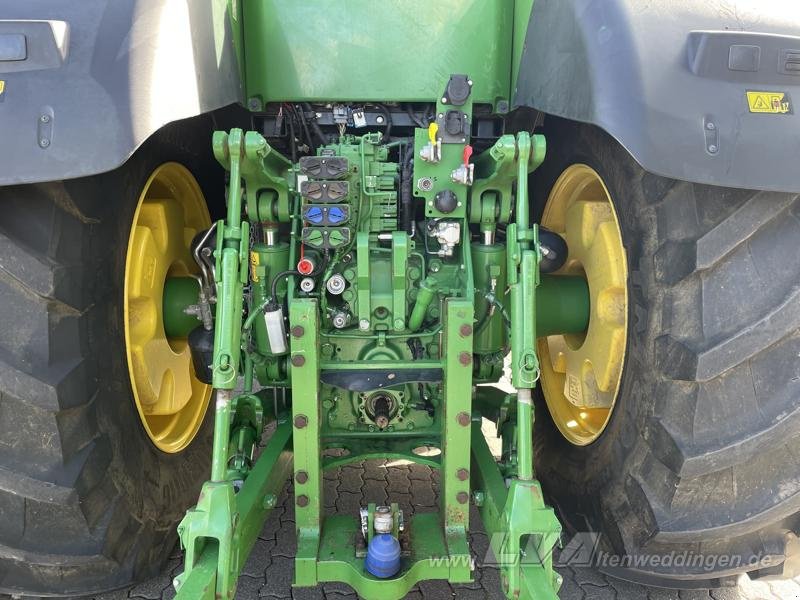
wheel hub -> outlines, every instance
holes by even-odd
[[[542,217],[542,225],[565,237],[569,250],[567,261],[558,274],[586,276],[590,298],[590,316],[588,329],[582,334],[552,335],[538,340],[538,349],[541,360],[543,393],[554,421],[564,436],[575,445],[587,445],[598,438],[610,419],[619,387],[625,355],[627,332],[627,264],[617,216],[609,193],[599,174],[588,166],[576,164],[564,171],[552,189]]]
[[[198,232],[210,226],[210,218],[200,187],[189,171],[179,163],[165,163],[153,172],[142,190],[134,216],[126,258],[124,312],[126,351],[133,394],[140,417],[147,433],[157,447],[166,452],[178,452],[187,446],[195,436],[203,420],[212,389],[195,378],[186,337],[169,337],[165,332],[163,309],[165,284],[169,278],[184,277],[197,273],[198,268],[190,256],[190,242]]]

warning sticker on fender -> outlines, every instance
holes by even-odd
[[[791,101],[788,94],[783,92],[747,91],[747,99],[750,113],[775,114],[792,114],[792,108]]]

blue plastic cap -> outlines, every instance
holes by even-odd
[[[400,545],[397,539],[389,534],[379,534],[374,537],[368,546],[367,555],[365,562],[365,567],[368,572],[374,576],[380,578],[388,578],[393,576],[400,570]]]

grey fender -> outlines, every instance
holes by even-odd
[[[0,185],[78,177],[110,170],[122,164],[146,138],[169,122],[197,115],[239,101],[242,95],[226,0],[0,0],[0,155]]]
[[[531,15],[513,97],[515,106],[527,106],[568,119],[595,124],[619,141],[646,170],[662,176],[706,184],[780,191],[800,191],[800,1],[722,0],[711,2],[683,0],[536,0]],[[782,114],[752,113],[748,102],[747,91],[784,93],[790,110]]]

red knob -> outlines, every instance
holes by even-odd
[[[307,258],[303,258],[298,261],[297,266],[297,271],[302,275],[308,275],[313,272],[315,267],[314,263],[311,259]]]
[[[463,162],[464,166],[469,165],[469,161],[473,152],[473,149],[471,145],[467,145],[464,147],[463,156]]]

